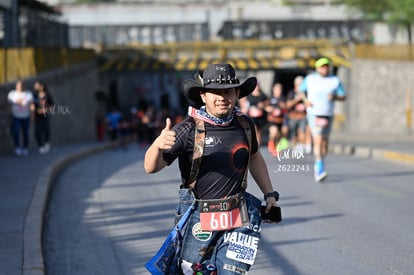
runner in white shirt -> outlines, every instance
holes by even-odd
[[[335,100],[342,101],[346,99],[346,93],[339,78],[337,76],[330,74],[330,62],[328,58],[323,57],[318,59],[315,63],[316,72],[306,76],[299,88],[301,92],[306,93],[306,97],[304,97],[307,106],[307,118],[313,140],[313,148],[315,160],[315,181],[320,182],[324,180],[328,175],[325,169],[324,159],[328,151],[329,135],[332,127],[334,111],[334,104]]]
[[[15,148],[15,154],[19,156],[20,155],[28,155],[29,135],[29,131],[31,111],[31,106],[33,103],[33,96],[32,92],[24,89],[24,83],[19,79],[16,83],[15,90],[10,91],[8,95],[8,101],[11,105],[12,117],[12,132]],[[23,134],[23,144],[21,144],[21,139],[20,134],[21,130]]]

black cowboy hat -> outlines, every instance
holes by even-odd
[[[257,84],[257,80],[256,77],[250,77],[241,83],[237,77],[234,68],[229,64],[209,64],[202,74],[198,73],[195,75],[194,79],[185,80],[183,83],[183,91],[185,96],[192,101],[199,104],[203,104],[200,95],[201,91],[205,92],[210,90],[225,89],[236,88],[240,89],[239,99],[246,96],[252,92],[255,88]]]

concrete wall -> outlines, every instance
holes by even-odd
[[[44,81],[47,85],[56,105],[51,111],[51,145],[78,142],[91,141],[95,141],[94,118],[97,107],[95,96],[96,90],[100,88],[99,75],[95,62],[85,64],[73,66],[67,69],[57,70],[36,76],[36,78],[24,79],[26,88],[33,90],[33,84],[36,79]],[[14,89],[15,83],[8,83],[0,86],[0,153],[9,153],[13,152],[13,144],[10,132],[10,115],[8,111],[7,95],[10,90]],[[29,150],[36,150],[36,144],[34,136],[34,126],[32,122],[31,126],[30,143]]]
[[[352,62],[353,64],[349,79],[344,80],[348,90],[348,99],[344,105],[345,121],[343,130],[350,133],[381,134],[399,136],[403,136],[412,134],[411,130],[412,124],[407,118],[407,107],[414,106],[414,62],[385,61],[379,60],[357,59]]]

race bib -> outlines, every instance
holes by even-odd
[[[231,259],[251,265],[255,264],[254,263],[258,248],[259,241],[258,237],[251,236],[240,232],[233,232],[227,233],[224,237],[224,242],[228,242],[228,247],[226,253],[227,258]]]
[[[249,116],[254,118],[257,117],[261,117],[263,115],[263,111],[260,109],[254,106],[252,106],[249,110],[248,116],[249,114]]]
[[[200,200],[200,217],[201,229],[204,231],[217,231],[228,230],[232,228],[236,228],[249,225],[249,221],[246,204],[244,198],[244,197],[236,195],[228,198],[223,199],[211,200]]]
[[[300,103],[295,106],[295,110],[299,112],[302,112],[306,110],[306,108],[305,104],[301,103]]]
[[[275,108],[272,112],[272,116],[278,117],[281,116],[282,112],[283,111],[279,108]]]
[[[315,125],[319,127],[326,128],[324,127],[328,127],[329,123],[329,118],[325,117],[316,117],[315,121]]]

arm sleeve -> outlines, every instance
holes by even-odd
[[[336,95],[339,96],[345,96],[346,94],[346,92],[341,82],[340,81],[336,90]]]

